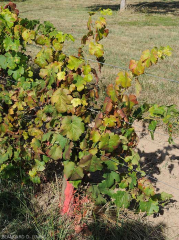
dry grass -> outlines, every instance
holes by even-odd
[[[115,207],[108,204],[102,207],[94,207],[94,205],[89,199],[89,202],[83,201],[86,196],[84,191],[78,202],[79,212],[75,211],[75,216],[66,218],[66,217],[60,215],[59,206],[59,198],[61,190],[61,179],[59,179],[54,183],[45,183],[40,185],[39,189],[34,189],[30,194],[29,190],[24,187],[20,187],[20,185],[9,182],[5,184],[1,182],[0,193],[0,239],[11,239],[16,236],[27,236],[31,239],[60,240],[65,240],[69,239],[78,240],[114,240],[118,239],[127,240],[165,240],[166,236],[163,232],[165,225],[161,224],[155,225],[143,218],[143,214],[136,215],[133,211],[123,209],[117,210]],[[79,230],[78,226],[81,227],[81,231],[77,231]],[[82,218],[81,214],[85,212]]]

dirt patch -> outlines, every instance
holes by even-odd
[[[145,127],[140,124],[142,123],[136,123],[135,128],[140,139],[137,149],[141,157],[141,161],[142,167],[147,173],[151,178],[150,180],[156,184],[157,191],[163,191],[169,193],[173,195],[173,201],[166,206],[163,212],[157,216],[151,216],[147,219],[155,224],[161,224],[167,226],[162,230],[164,230],[168,238],[174,240],[179,240],[179,174],[179,137],[174,138],[176,144],[172,145],[168,143],[168,136],[161,130],[157,130],[155,134],[154,140],[151,140],[151,136]],[[153,180],[157,179],[158,181]]]

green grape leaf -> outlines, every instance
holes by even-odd
[[[61,134],[56,133],[54,134],[53,135],[51,143],[54,144],[59,144],[62,149],[64,149],[68,142],[68,139],[62,136]]]
[[[81,118],[74,115],[72,116],[67,116],[62,120],[62,124],[60,130],[62,134],[62,135],[66,136],[65,135],[71,140],[75,141],[79,140],[80,136],[81,136],[85,129],[84,127],[84,123],[83,123]]]
[[[35,177],[30,177],[30,180],[35,184],[40,184],[41,180],[40,182],[40,177],[38,176],[33,176]]]
[[[9,10],[10,9],[6,9],[2,11],[0,15],[0,19],[7,24],[8,27],[11,28],[13,27],[14,23],[16,20],[16,15],[11,13]]]
[[[25,41],[28,43],[32,43],[32,40],[36,39],[35,38],[35,31],[33,30],[26,29],[24,32],[23,30],[22,37],[24,40]]]
[[[103,120],[103,125],[107,127],[115,127],[116,125],[116,117],[112,115],[109,116],[111,117],[105,117]]]
[[[34,62],[39,66],[42,68],[43,68],[53,61],[53,52],[51,48],[42,48],[42,50],[40,50],[40,51],[36,56]]]
[[[9,155],[7,151],[5,154],[0,155],[0,164],[1,164],[8,160],[9,159]]]
[[[138,181],[138,188],[144,193],[148,196],[154,196],[155,194],[155,189],[152,184],[150,180],[144,177],[142,179],[141,177]]]
[[[64,163],[64,174],[67,179],[69,179],[73,172],[75,167],[75,163],[74,162],[70,162],[66,161]]]
[[[57,51],[61,51],[63,47],[63,44],[61,43],[56,39],[54,39],[52,43],[55,50]]]
[[[49,141],[50,136],[54,133],[52,132],[48,132],[44,134],[43,135],[41,141],[44,142],[45,141]]]
[[[131,172],[133,173],[129,173],[129,175],[131,178],[131,182],[129,184],[129,188],[132,189],[136,186],[137,182],[137,177],[135,172]]]
[[[84,168],[85,171],[94,172],[99,171],[97,170],[102,170],[103,167],[101,162],[100,159],[95,156],[91,155],[93,154],[89,154],[84,156],[80,159],[79,166],[83,168]]]
[[[89,47],[89,51],[91,55],[94,55],[98,58],[102,57],[104,54],[103,45],[96,43],[90,42]]]
[[[20,44],[19,40],[15,39],[14,42],[11,37],[6,37],[3,42],[4,48],[6,51],[13,50],[17,52],[19,48]]]
[[[93,80],[93,76],[90,74],[84,76],[84,81],[87,82],[91,82]]]
[[[0,55],[0,67],[4,69],[6,69],[8,64],[7,65],[7,60],[5,56],[4,55]]]
[[[114,171],[118,170],[118,162],[113,160],[105,160],[104,162],[107,166],[107,167],[109,170]]]
[[[73,181],[80,180],[84,177],[83,169],[79,166],[77,167],[75,167],[70,177],[71,182],[73,179]]]
[[[79,92],[83,90],[85,85],[86,85],[86,80],[85,82],[84,78],[79,75],[78,75],[74,77],[74,81],[73,82],[76,87],[77,87],[77,91],[79,91]]]
[[[100,140],[101,136],[99,132],[97,130],[93,130],[92,132],[91,130],[90,136],[90,140],[91,140],[95,143],[96,143]]]
[[[154,213],[157,213],[159,210],[158,202],[156,201],[152,201],[151,198],[148,202],[142,201],[140,201],[139,206],[139,210],[143,212],[146,212],[148,216],[149,215],[150,215]]]
[[[88,189],[88,192],[91,193],[92,197],[95,201],[96,206],[97,205],[101,205],[100,206],[106,203],[106,201],[102,196],[100,193],[100,191],[98,187],[99,186],[94,185],[92,187],[91,185]]]
[[[49,150],[48,154],[52,159],[57,160],[62,159],[62,150],[61,146],[59,146],[56,144],[55,144],[50,148],[50,152]]]
[[[109,9],[104,9],[99,12],[103,15],[112,15],[113,11],[112,10],[108,8]]]
[[[154,139],[154,133],[157,125],[157,121],[153,120],[153,122],[152,120],[148,127],[148,129],[150,132],[152,139]]]
[[[112,133],[108,134],[110,133],[104,133],[106,134],[102,135],[99,143],[99,149],[108,151],[109,152],[113,152],[118,146],[120,142],[120,138],[119,135]]]
[[[112,187],[114,184],[119,182],[120,181],[120,177],[119,173],[117,173],[112,171],[109,173],[107,173],[102,176],[106,179],[105,180],[101,182],[104,184],[105,182],[105,187],[108,188]],[[99,185],[100,187],[100,184]]]
[[[11,53],[9,52],[8,52],[5,54],[8,68],[12,70],[16,68],[17,66],[15,59]]]
[[[118,101],[117,94],[117,93],[113,85],[114,84],[109,84],[107,88],[107,92],[108,96],[112,99],[113,102],[117,102]]]
[[[42,45],[50,46],[50,39],[47,37],[43,35],[39,35],[41,36],[36,37],[36,42],[37,44]]]
[[[69,183],[70,183],[75,187],[73,188],[78,188],[80,184],[82,181],[83,180],[76,180],[72,181],[69,181]]]
[[[84,64],[84,60],[77,58],[73,56],[69,56],[68,64],[67,67],[71,70],[76,70]]]
[[[122,207],[127,208],[129,207],[131,198],[129,194],[130,193],[128,193],[124,191],[118,191],[118,192],[112,195],[112,199],[113,198],[115,203],[117,207],[122,208]]]
[[[72,107],[71,101],[73,98],[70,94],[72,93],[69,90],[60,88],[56,90],[53,94],[51,98],[51,101],[54,106],[55,103],[55,107],[58,112],[61,113],[67,112],[70,108],[71,105]]]
[[[82,67],[83,73],[84,75],[88,75],[91,71],[91,66],[89,65],[83,65]]]
[[[142,90],[142,87],[139,81],[137,80],[139,79],[136,79],[135,84],[135,89],[136,97],[140,97],[139,96]]]
[[[45,162],[42,162],[36,159],[35,160],[35,164],[32,170],[34,169],[36,171],[41,171],[39,172],[44,171],[45,167]],[[29,175],[30,175],[30,174],[29,173]]]
[[[64,72],[60,72],[57,74],[57,78],[59,81],[64,80],[65,80],[66,76],[66,73]]]
[[[129,74],[126,72],[122,72],[122,71],[118,73],[118,77],[116,79],[116,88],[117,90],[119,86],[124,87],[122,88],[127,88],[131,86],[131,81],[133,81],[129,78]]]

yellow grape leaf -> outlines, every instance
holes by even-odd
[[[64,80],[65,80],[66,74],[65,72],[60,72],[57,74],[57,78],[59,81]]]
[[[80,104],[81,106],[82,101],[81,103],[81,99],[77,98],[75,98],[71,100],[72,105],[75,107],[79,106]]]
[[[131,86],[131,81],[132,81],[129,77],[128,73],[126,72],[124,72],[122,71],[118,73],[118,77],[116,79],[116,85],[122,86],[123,88],[127,88]]]

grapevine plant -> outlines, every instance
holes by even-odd
[[[103,176],[101,181],[89,187],[89,191],[97,204],[105,204],[109,199],[118,207],[130,207],[134,202],[137,209],[151,214],[159,211],[159,204],[169,199],[171,195],[166,193],[156,194],[154,186],[145,176],[145,172],[140,169],[140,157],[134,149],[138,139],[132,124],[137,119],[143,119],[143,113],[148,121],[152,137],[158,122],[162,120],[168,127],[170,143],[172,139],[172,128],[175,123],[174,119],[178,117],[178,112],[174,106],[163,106],[143,104],[139,106],[137,98],[142,90],[138,77],[143,74],[148,67],[157,63],[161,59],[171,55],[171,51],[169,47],[156,48],[144,51],[139,61],[130,60],[129,71],[120,71],[114,83],[106,86],[106,96],[104,102],[100,105],[98,99],[99,92],[97,71],[85,59],[85,53],[84,49],[88,49],[89,53],[95,57],[101,70],[104,60],[104,49],[100,41],[108,35],[109,31],[106,27],[105,14],[111,14],[110,10],[102,10],[99,17],[93,24],[92,15],[95,13],[91,13],[87,24],[87,33],[82,39],[77,56],[65,54],[63,50],[64,42],[74,41],[73,36],[59,31],[49,22],[40,23],[39,21],[20,18],[15,3],[10,3],[0,9],[0,137],[0,178],[13,178],[20,175],[23,183],[28,183],[29,179],[36,184],[40,183],[41,174],[52,162],[57,161],[63,166],[66,179],[72,183],[76,188],[83,184],[88,174],[97,172]],[[27,55],[26,48],[30,45],[40,46],[40,50],[34,59]],[[132,82],[135,82],[136,94],[127,94],[126,90],[131,87]],[[38,73],[34,74],[34,65],[38,66]]]

